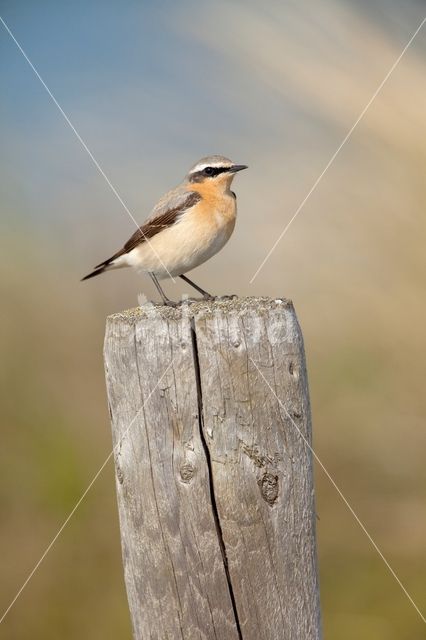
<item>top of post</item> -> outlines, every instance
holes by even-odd
[[[134,308],[113,314],[108,317],[108,322],[116,322],[132,324],[144,319],[159,318],[166,320],[178,320],[184,317],[194,317],[200,315],[207,315],[219,312],[224,315],[254,313],[261,315],[272,310],[287,309],[293,309],[293,305],[291,300],[284,298],[254,297],[224,297],[210,300],[199,300],[189,299],[174,307],[148,302],[142,306]]]

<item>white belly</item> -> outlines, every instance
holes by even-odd
[[[234,215],[230,218],[221,214],[221,212],[214,212],[210,215],[197,215],[197,212],[189,212],[184,214],[179,222],[171,227],[165,229],[124,256],[121,264],[116,266],[131,266],[142,271],[154,273],[159,279],[171,276],[178,276],[187,272],[198,266],[216,254],[226,243],[230,237],[235,225],[235,209]]]

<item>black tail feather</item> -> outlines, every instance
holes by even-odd
[[[81,281],[83,281],[94,277],[103,273],[109,267],[116,257],[116,255],[115,255],[110,258],[95,266],[94,270],[90,273],[81,279]]]
[[[97,268],[93,271],[81,279],[81,281],[83,281],[92,278],[101,274],[106,270],[106,266],[102,266]]]
[[[96,270],[100,268],[109,266],[114,260],[117,256],[115,255],[110,258],[102,262],[94,267],[95,269]]]

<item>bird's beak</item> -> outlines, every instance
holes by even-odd
[[[249,167],[246,165],[238,165],[236,164],[232,166],[231,167],[229,170],[230,173],[235,173],[242,170],[246,169]]]

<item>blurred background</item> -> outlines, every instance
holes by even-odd
[[[252,284],[252,275],[424,17],[426,2],[381,0],[360,1],[194,0],[148,2],[0,0],[1,14],[138,221],[142,221],[163,191],[178,183],[192,163],[205,154],[220,153],[251,167],[234,181],[240,214],[234,236],[221,254],[194,272],[194,279],[208,290],[223,294],[287,296],[293,300],[304,332],[312,401],[315,449],[420,608],[426,610],[426,467],[425,462],[426,234],[426,34],[423,28],[342,151]],[[111,441],[101,356],[106,315],[138,304],[138,295],[157,297],[147,278],[122,270],[82,284],[80,278],[119,247],[135,229],[132,222],[90,160],[4,28],[0,24],[1,395],[1,610],[5,609],[110,451]],[[4,621],[1,637],[17,639],[131,638],[123,579],[113,472],[108,465]],[[415,640],[424,637],[424,624],[320,469],[316,468],[318,537],[324,633],[327,639]],[[168,293],[177,299],[186,289],[166,283]]]

